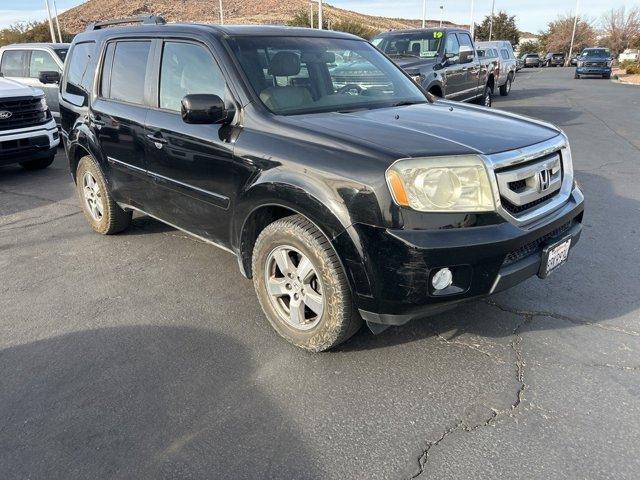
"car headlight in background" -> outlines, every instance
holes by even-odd
[[[411,78],[416,84],[421,85],[423,80],[423,78],[421,74],[416,74],[418,75],[411,75]]]
[[[467,156],[433,157],[397,160],[386,172],[386,180],[395,202],[399,205],[409,207],[420,212],[474,212],[495,211],[495,205],[491,186],[484,163],[479,157],[472,155]]]

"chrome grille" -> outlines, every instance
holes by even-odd
[[[559,152],[553,153],[517,166],[496,171],[496,177],[502,205],[510,214],[517,216],[551,199],[559,193],[562,183],[562,167],[561,156]]]

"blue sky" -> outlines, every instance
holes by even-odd
[[[536,32],[544,27],[549,20],[555,18],[558,14],[571,13],[575,7],[575,0],[495,0],[496,11],[502,9],[517,15],[518,26],[522,30]],[[412,18],[420,18],[422,10],[422,0],[329,0],[328,3],[340,7],[376,15]],[[28,20],[41,20],[47,17],[43,0],[0,0],[0,29],[14,22]],[[439,6],[444,4],[444,18],[459,23],[470,23],[470,0],[427,0],[427,17],[439,19]],[[606,11],[614,7],[640,5],[640,0],[580,0],[580,13],[597,20]],[[479,19],[490,13],[492,0],[475,0],[475,18]],[[82,0],[56,0],[59,12],[84,2]],[[148,4],[153,4],[152,0]]]

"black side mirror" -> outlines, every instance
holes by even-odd
[[[215,124],[224,123],[228,120],[229,114],[222,99],[218,96],[213,94],[189,94],[184,97],[181,102],[181,112],[182,118],[185,123],[196,124]]]
[[[60,81],[60,73],[56,71],[41,71],[38,77],[39,81],[44,84],[58,84]]]
[[[461,47],[459,53],[459,63],[463,64],[472,62],[475,57],[475,55],[473,49],[465,47]]]

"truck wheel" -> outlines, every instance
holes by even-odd
[[[504,85],[500,86],[499,90],[501,96],[508,96],[512,87],[513,77],[511,73],[508,76],[507,80]]]
[[[24,169],[29,170],[37,170],[46,168],[52,164],[55,158],[55,153],[47,157],[41,159],[24,161],[19,163]]]
[[[580,79],[580,75],[578,73],[574,73],[574,79]]]
[[[484,92],[482,96],[478,97],[475,103],[482,105],[486,107],[491,107],[492,105],[492,92],[491,88],[487,85],[486,84]]]
[[[299,214],[274,221],[261,232],[255,244],[252,257],[253,282],[261,306],[273,328],[285,339],[298,347],[315,352],[325,351],[349,339],[361,326],[362,320],[355,310],[346,276],[334,250],[324,235],[310,222]]]
[[[113,199],[108,190],[104,176],[100,168],[93,158],[85,155],[79,162],[76,173],[76,190],[85,216],[93,230],[98,233],[107,235],[117,233],[127,228],[131,222],[132,212],[123,210]]]

